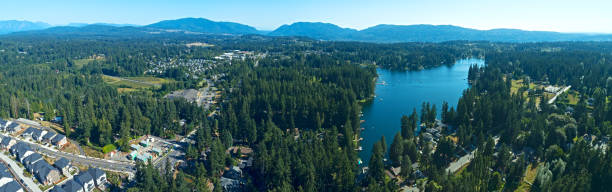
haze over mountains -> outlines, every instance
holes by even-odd
[[[529,31],[514,29],[503,29],[481,30],[466,28],[450,25],[387,25],[383,24],[360,30],[348,28],[343,28],[333,24],[317,22],[298,22],[288,25],[284,25],[272,31],[260,31],[251,26],[232,22],[219,22],[201,18],[184,18],[173,20],[167,20],[143,26],[101,23],[91,25],[87,24],[72,24],[67,26],[52,27],[44,23],[34,23],[26,21],[0,21],[0,34],[24,31],[28,34],[98,34],[105,35],[121,33],[135,33],[152,34],[166,32],[177,32],[194,33],[240,35],[253,34],[275,36],[301,36],[319,40],[376,42],[381,43],[410,42],[438,42],[458,40],[480,41],[515,42],[571,41],[612,41],[612,34],[605,34],[565,33],[542,31]]]
[[[41,22],[20,21],[14,20],[7,20],[5,21],[0,21],[0,34],[4,34],[9,33],[21,31],[36,30],[44,29],[52,26],[48,24]]]

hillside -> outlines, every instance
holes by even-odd
[[[515,42],[545,42],[568,41],[612,41],[612,35],[608,34],[597,35],[580,33],[565,33],[545,31],[528,31],[516,29],[502,29],[480,30],[450,25],[430,25],[426,24],[414,25],[395,25],[381,24],[361,30],[341,27],[331,23],[313,22],[298,22],[287,25],[283,25],[272,31],[261,31],[251,26],[232,22],[219,22],[201,18],[184,18],[175,20],[167,20],[144,26],[121,25],[104,23],[94,24],[75,23],[68,26],[51,27],[47,24],[22,21],[6,21],[0,22],[0,34],[20,32],[20,34],[65,35],[127,36],[136,36],[144,34],[158,34],[166,32],[173,33],[177,32],[186,35],[197,33],[212,35],[244,35],[253,34],[275,36],[305,37],[318,40],[341,41],[351,41],[385,43],[414,42],[438,42],[463,40],[470,41]]]
[[[181,30],[185,31],[205,33],[222,34],[257,34],[261,32],[250,26],[237,23],[229,22],[217,22],[202,18],[184,18],[182,19],[161,21],[156,23],[145,26],[146,27],[151,28],[171,30]]]

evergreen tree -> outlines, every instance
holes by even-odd
[[[394,138],[389,150],[389,157],[391,161],[393,166],[397,166],[401,165],[400,160],[404,151],[403,148],[403,141],[404,141],[400,133],[397,133],[394,137]]]

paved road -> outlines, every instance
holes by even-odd
[[[474,157],[475,151],[476,153],[478,149],[477,148],[470,152],[470,153],[463,156],[456,161],[450,163],[450,164],[446,169],[445,171],[448,172],[454,173],[460,169],[462,167],[470,162]],[[499,140],[499,136],[494,136],[493,139],[496,146]]]
[[[454,173],[463,166],[471,161],[474,157],[474,155],[477,150],[476,148],[475,150],[474,150],[468,154],[463,156],[456,161],[450,163],[449,167],[446,170],[446,172],[449,172]]]
[[[133,164],[125,162],[121,162],[101,159],[83,156],[49,149],[33,143],[29,143],[31,148],[40,153],[48,156],[58,158],[63,157],[70,160],[72,163],[76,163],[82,165],[91,166],[114,171],[123,172],[135,172]]]
[[[29,190],[25,191],[42,192],[38,186],[31,178],[24,176],[23,173],[24,169],[18,166],[15,161],[11,159],[7,156],[4,153],[0,152],[0,159],[5,162],[9,165],[11,170],[21,179],[22,179]]]
[[[22,141],[30,145],[32,149],[40,153],[54,158],[58,158],[63,157],[69,160],[74,163],[87,166],[91,166],[113,171],[120,172],[131,173],[129,174],[135,173],[135,167],[132,163],[101,159],[97,158],[90,157],[63,152],[43,146],[39,144],[35,143],[5,134],[7,136],[19,141]]]

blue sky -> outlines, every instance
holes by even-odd
[[[301,21],[316,21],[333,23],[343,27],[361,29],[380,24],[396,24],[400,25],[417,24],[449,24],[480,29],[503,28],[513,28],[529,30],[543,30],[567,32],[589,32],[612,33],[612,1],[608,0],[411,0],[168,0],[164,1],[160,0],[8,0],[8,2],[2,2],[0,8],[0,20],[25,20],[46,22],[55,25],[61,25],[71,23],[96,23],[100,22],[126,24],[148,24],[163,20],[187,17],[201,17],[219,21],[232,21],[250,25],[262,30],[271,30],[281,25]]]

